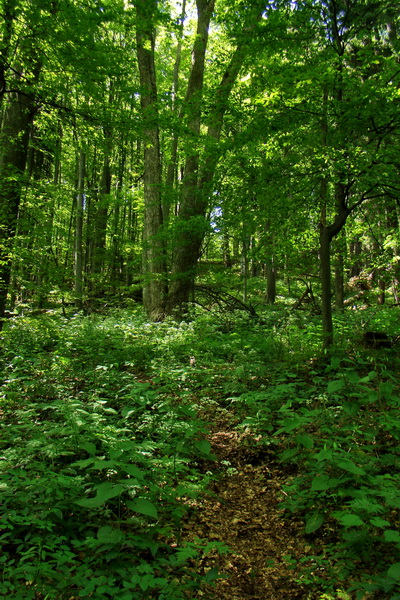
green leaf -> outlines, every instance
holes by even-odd
[[[128,418],[137,414],[138,409],[135,407],[136,408],[130,407],[126,407],[122,409],[121,414],[124,418]]]
[[[75,504],[87,508],[97,508],[101,506],[110,499],[119,495],[124,489],[122,485],[118,484],[113,484],[109,482],[104,483],[99,485],[96,490],[96,496],[93,498],[86,498],[75,501]]]
[[[352,401],[354,402],[346,402],[342,404],[344,412],[350,416],[356,415],[360,408],[360,402],[356,402]]]
[[[314,447],[314,439],[310,436],[303,434],[298,434],[295,438],[295,440],[296,444],[300,446],[301,444],[304,448],[310,449]]]
[[[328,383],[327,390],[329,394],[334,393],[341,390],[345,385],[345,383],[343,379],[339,379],[341,380],[335,380]]]
[[[389,529],[384,531],[384,537],[385,541],[390,542],[400,542],[400,533],[396,530]]]
[[[298,449],[296,448],[288,448],[280,454],[280,459],[283,461],[290,460],[296,456],[298,455]]]
[[[96,470],[111,469],[115,469],[116,465],[116,464],[114,460],[96,460],[93,465],[92,469]]]
[[[94,456],[96,453],[96,445],[93,443],[88,441],[83,443],[82,443],[78,446],[92,456]]]
[[[99,529],[97,533],[97,539],[101,542],[105,544],[117,544],[122,541],[124,537],[123,533],[119,530],[113,529],[109,526],[104,526]]]
[[[373,526],[381,528],[385,527],[390,526],[390,523],[384,519],[383,519],[379,517],[374,517],[370,519],[370,522]]]
[[[359,382],[360,383],[367,383],[371,381],[377,377],[377,372],[373,371],[372,371],[365,377],[360,379]]]
[[[348,513],[349,514],[345,514],[341,513],[335,515],[339,522],[345,527],[354,527],[361,526],[365,524],[363,520],[357,515]]]
[[[336,478],[331,478],[327,475],[323,474],[322,475],[314,477],[310,488],[314,491],[324,491],[331,488],[337,487],[340,482],[340,480]]]
[[[140,480],[144,480],[144,474],[139,468],[134,465],[124,465],[120,468],[128,474],[135,478]]]
[[[77,461],[71,464],[72,467],[86,468],[94,463],[94,459],[93,458],[90,458],[78,461]]]
[[[396,581],[400,581],[400,563],[395,563],[388,569],[387,574],[390,577],[396,580]]]
[[[317,530],[321,527],[325,519],[324,515],[320,513],[312,513],[306,522],[305,529],[306,534],[308,534],[312,533]]]
[[[200,451],[203,454],[209,455],[211,451],[211,443],[206,440],[198,440],[200,441],[196,441],[194,445],[196,449]]]
[[[129,508],[135,512],[151,517],[158,520],[158,514],[157,509],[154,504],[147,499],[143,498],[138,498],[133,501],[127,501],[126,504]]]
[[[365,471],[361,468],[357,466],[354,462],[349,460],[350,459],[342,459],[337,461],[336,460],[336,465],[340,468],[346,471],[355,475],[365,475]]]

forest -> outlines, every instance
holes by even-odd
[[[15,600],[400,600],[400,73],[399,6],[387,0],[0,0],[0,597]]]

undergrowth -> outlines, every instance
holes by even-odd
[[[367,324],[395,335],[397,314],[393,309],[359,316],[350,312],[337,318],[338,344],[331,356],[321,355],[319,321],[303,312],[283,310],[273,307],[258,319],[239,313],[220,315],[201,314],[182,322],[148,323],[140,311],[120,311],[94,316],[46,314],[36,318],[19,317],[9,322],[2,336],[1,373],[4,380],[0,402],[0,484],[3,502],[0,524],[1,566],[0,594],[12,600],[62,600],[66,598],[179,600],[195,597],[200,588],[206,596],[213,581],[220,576],[217,569],[201,570],[203,555],[228,551],[223,543],[200,539],[182,542],[181,526],[199,494],[204,494],[212,474],[201,466],[213,462],[212,448],[205,438],[208,426],[197,415],[206,414],[215,421],[222,413],[253,434],[261,450],[275,455],[288,475],[281,505],[287,514],[304,520],[304,534],[316,552],[295,566],[301,583],[331,598],[337,585],[360,598],[367,592],[395,600],[400,599],[399,466],[400,431],[398,381],[400,367],[398,349],[368,350],[361,347],[362,330]]]

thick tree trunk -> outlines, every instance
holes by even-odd
[[[194,280],[197,263],[204,234],[206,230],[205,211],[204,203],[198,186],[199,152],[197,147],[201,124],[202,102],[205,60],[210,20],[214,8],[215,0],[196,0],[198,17],[196,36],[193,51],[193,62],[184,103],[187,127],[193,137],[193,145],[194,151],[187,154],[181,192],[179,213],[176,228],[174,243],[168,306],[169,313],[180,313],[184,311],[189,299]]]
[[[212,192],[212,184],[215,171],[220,155],[219,145],[225,112],[228,106],[228,100],[247,52],[250,40],[248,38],[239,43],[223,76],[216,90],[214,105],[211,107],[207,133],[207,142],[201,161],[198,151],[188,156],[186,162],[181,196],[172,266],[172,275],[168,305],[170,313],[181,312],[189,300],[195,277],[203,239],[209,225],[206,219],[206,214],[209,198]],[[195,143],[200,131],[200,124],[204,70],[204,63],[210,19],[214,6],[214,0],[197,0],[198,24],[193,56],[193,64],[185,101],[188,116],[187,124],[194,137]],[[265,2],[257,4],[246,29],[251,29],[260,17],[265,7]]]
[[[165,242],[163,234],[163,227],[161,187],[161,178],[162,172],[160,154],[157,89],[154,55],[155,38],[153,22],[157,4],[156,0],[137,0],[136,4],[137,18],[137,53],[141,90],[141,106],[144,125],[144,197],[145,201],[143,237],[143,276],[144,280],[143,297],[145,310],[151,319],[156,320],[163,319],[165,315],[166,289],[166,263]]]
[[[266,289],[266,304],[274,304],[276,300],[276,271],[273,258],[268,259],[265,265],[265,271],[267,284]]]

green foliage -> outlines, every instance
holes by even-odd
[[[8,598],[35,598],[60,600],[72,596],[129,600],[138,598],[185,599],[189,591],[212,581],[216,574],[199,575],[187,565],[211,550],[208,542],[200,540],[189,547],[180,543],[181,522],[193,499],[207,485],[208,475],[201,475],[195,468],[197,460],[212,459],[209,443],[202,438],[205,430],[192,408],[158,385],[145,371],[150,372],[157,339],[150,337],[141,320],[119,314],[119,319],[74,317],[68,320],[55,316],[16,319],[5,332],[1,367],[5,382],[1,398],[0,484],[2,495],[2,511],[0,531],[2,577],[0,593]]]
[[[399,592],[398,564],[400,559],[400,537],[398,531],[399,510],[400,460],[399,446],[400,434],[398,377],[400,362],[396,351],[364,351],[353,332],[353,338],[358,346],[345,354],[338,349],[328,363],[319,360],[295,369],[293,373],[281,371],[280,380],[260,391],[247,392],[234,400],[246,415],[241,424],[262,435],[261,444],[280,448],[280,459],[284,469],[286,465],[294,470],[284,490],[283,507],[290,513],[298,513],[304,520],[304,532],[312,540],[325,539],[325,568],[331,568],[331,577],[348,585],[351,581],[355,590],[375,592],[379,591],[394,599]],[[310,583],[321,585],[322,581],[311,576]],[[375,314],[376,323],[384,316]]]

